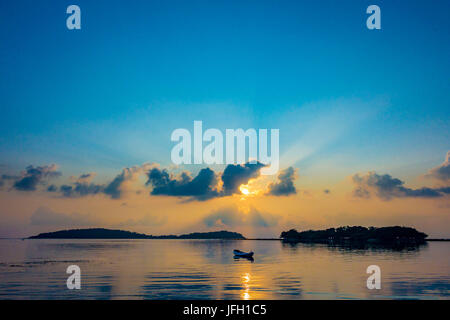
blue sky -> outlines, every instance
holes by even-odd
[[[179,127],[192,128],[193,120],[203,120],[205,127],[230,128],[280,128],[281,154],[305,136],[304,144],[322,146],[297,165],[306,172],[323,159],[339,159],[340,163],[367,170],[379,168],[404,176],[417,174],[443,161],[449,146],[449,89],[450,24],[448,17],[449,1],[144,1],[78,1],[1,1],[0,6],[0,163],[10,170],[19,170],[30,164],[59,163],[67,174],[94,171],[106,173],[150,161],[170,165],[170,132]],[[69,4],[79,4],[82,14],[82,30],[66,30],[66,9]],[[382,30],[369,31],[365,25],[368,4],[379,4],[382,15]]]

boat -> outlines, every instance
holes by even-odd
[[[239,257],[252,258],[254,253],[252,251],[247,253],[248,252],[244,252],[236,249],[232,251],[236,257]]]

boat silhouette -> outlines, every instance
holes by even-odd
[[[252,251],[250,252],[245,252],[235,249],[234,251],[233,249],[234,257],[235,259],[244,258],[249,260],[251,261],[255,260],[253,258],[254,253]]]

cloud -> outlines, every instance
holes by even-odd
[[[0,177],[0,187],[4,186],[6,183],[4,182],[6,182],[17,180],[21,178],[19,176],[15,176],[4,174],[3,173]]]
[[[96,176],[96,173],[88,173],[80,175],[79,177],[71,177],[71,179],[75,181],[71,186],[66,184],[59,187],[59,191],[64,197],[69,197],[73,198],[86,196],[100,193],[104,191],[104,186],[92,183],[91,184],[91,180]],[[54,192],[58,191],[58,188],[54,185],[50,185],[47,189],[48,192]]]
[[[361,176],[359,174],[355,174],[352,178],[355,188],[353,192],[354,196],[362,198],[369,198],[373,193],[378,197],[384,200],[389,200],[393,198],[410,197],[417,198],[435,198],[443,196],[443,194],[448,194],[448,188],[436,188],[436,189],[425,187],[417,189],[408,188],[404,186],[404,182],[399,179],[391,177],[389,174],[380,175],[374,172],[370,172],[365,175]]]
[[[183,172],[178,178],[168,173],[169,172],[165,169],[154,168],[148,172],[148,178],[147,185],[151,185],[153,189],[151,192],[152,195],[156,195],[179,196],[177,197],[187,196],[192,197],[198,200],[206,200],[218,196],[218,193],[216,189],[217,180],[216,175],[213,170],[206,168],[202,169],[194,179],[187,172]]]
[[[230,195],[236,193],[240,193],[239,186],[243,184],[247,184],[249,180],[255,178],[259,177],[260,173],[260,169],[265,166],[262,163],[258,162],[254,164],[248,163],[241,165],[235,165],[231,164],[226,167],[222,175],[223,187],[223,195]]]
[[[118,199],[122,197],[124,193],[128,190],[131,184],[138,179],[139,176],[144,174],[156,166],[153,164],[147,163],[140,166],[135,166],[128,168],[124,168],[121,173],[116,176],[104,189],[103,192],[109,196],[114,199]]]
[[[442,193],[446,194],[450,194],[450,187],[443,187],[441,188],[436,188],[435,190]]]
[[[222,190],[218,191],[218,174],[209,168],[202,169],[194,179],[188,172],[183,172],[177,177],[171,174],[165,169],[154,168],[148,172],[148,180],[146,184],[154,187],[150,195],[161,195],[183,197],[190,197],[194,199],[202,201],[217,197],[221,197],[231,195],[236,193],[240,193],[239,186],[248,183],[250,179],[257,178],[260,174],[259,170],[265,166],[259,162],[254,164],[248,163],[241,165],[235,165],[231,164],[227,166],[221,176],[222,184]]]
[[[41,166],[35,167],[31,165],[27,167],[25,171],[22,172],[20,177],[14,182],[13,186],[16,190],[25,191],[32,191],[36,190],[37,185],[43,183],[48,179],[60,176],[61,174],[57,169],[57,165],[53,164],[47,166]]]
[[[446,155],[446,158],[444,162],[439,166],[434,168],[429,171],[428,176],[430,176],[442,181],[446,182],[450,181],[450,151],[448,151]]]
[[[81,197],[99,194],[105,194],[109,196],[113,199],[117,199],[122,198],[125,192],[129,189],[130,185],[137,180],[139,176],[147,172],[150,168],[154,167],[154,164],[144,164],[141,166],[136,166],[125,168],[108,184],[96,184],[91,182],[96,175],[94,172],[83,174],[78,177],[71,177],[74,182],[70,185],[67,184],[60,186],[59,191],[65,197]],[[56,191],[53,185],[48,188],[49,193]]]
[[[253,208],[247,213],[240,212],[237,208],[233,207],[229,207],[227,208],[223,208],[212,213],[203,218],[203,223],[208,227],[224,227],[222,226],[231,227],[245,226],[260,227],[272,227],[278,224],[279,217],[277,216],[266,213],[262,213],[257,210]]]
[[[93,226],[98,225],[98,221],[89,215],[76,213],[69,214],[61,213],[57,213],[48,208],[44,207],[40,207],[33,213],[30,219],[31,225],[40,226],[52,226],[63,227],[86,226]]]
[[[80,175],[77,179],[76,177],[76,182],[81,184],[85,183],[84,184],[90,183],[92,180],[97,174],[94,172],[90,172],[92,173],[88,173]]]
[[[51,184],[46,188],[47,192],[58,193],[67,198],[77,198],[91,195],[104,194],[114,199],[121,199],[127,191],[131,190],[140,176],[147,175],[147,180],[145,184],[152,187],[151,195],[162,195],[180,197],[188,197],[192,199],[201,201],[240,193],[239,186],[247,183],[252,179],[259,177],[261,168],[265,166],[258,162],[254,164],[248,163],[241,165],[227,165],[221,176],[209,168],[204,168],[193,178],[189,172],[184,172],[177,176],[172,174],[166,169],[160,169],[157,164],[147,164],[125,168],[107,184],[98,184],[91,182],[97,174],[93,172],[83,174],[77,177],[70,177],[71,182],[58,186]],[[0,180],[0,186],[7,180],[15,180],[14,187],[20,190],[36,190],[37,184],[44,184],[52,177],[61,176],[60,172],[56,171],[56,165],[41,167],[29,167],[18,177],[3,175]],[[289,174],[280,176],[283,182],[289,188]],[[219,177],[221,177],[222,188],[219,187]],[[136,190],[137,194],[143,190]],[[283,192],[292,192],[287,189]]]
[[[276,196],[287,196],[292,194],[296,194],[297,192],[296,188],[294,184],[294,181],[297,175],[296,170],[292,167],[288,167],[280,172],[278,176],[278,182],[269,184],[268,194]]]
[[[76,182],[73,186],[71,185],[64,185],[60,186],[60,191],[64,197],[81,197],[89,195],[92,195],[100,193],[104,191],[104,186],[102,185],[84,183],[80,183]],[[48,190],[48,191],[52,192],[49,190],[52,186],[51,185]]]

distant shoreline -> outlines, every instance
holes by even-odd
[[[332,228],[324,230],[310,230],[299,232],[293,229],[286,232],[282,232],[279,238],[247,238],[240,233],[228,231],[196,232],[178,235],[162,235],[156,236],[122,230],[99,228],[77,229],[62,230],[44,233],[21,239],[95,239],[107,240],[128,239],[147,239],[151,240],[170,239],[195,239],[200,240],[204,239],[219,240],[247,240],[270,241],[281,241],[287,243],[312,243],[347,244],[352,243],[364,244],[362,243],[373,244],[387,243],[396,244],[419,244],[427,241],[434,242],[449,242],[450,238],[434,238],[426,239],[427,235],[412,228],[395,226],[377,228],[373,227],[367,228],[358,226],[350,227],[346,227]]]
[[[0,238],[0,240],[40,240],[38,239],[47,240],[226,240],[237,241],[235,240],[244,241],[281,241],[284,239],[274,238],[250,238],[240,239],[212,238],[208,239],[180,238]],[[426,242],[450,242],[450,239],[425,239]],[[313,242],[306,242],[299,242],[302,243],[315,243]]]
[[[205,239],[171,238],[146,238],[148,239],[142,238],[143,239],[137,238],[121,238],[123,239],[117,238],[29,238],[19,238],[0,238],[0,240],[36,240],[40,239],[47,240],[101,240],[231,240],[235,241],[236,240],[247,241],[251,240],[252,241],[281,241],[284,239],[276,238],[256,238],[234,239]],[[450,238],[438,238],[434,239],[425,239],[425,241],[430,242],[450,242]],[[311,242],[302,242],[305,243],[313,243]]]
[[[269,241],[283,241],[283,239],[279,238],[248,238],[244,239],[240,239],[243,240],[252,240]],[[437,238],[435,239],[425,239],[425,241],[438,242],[443,241],[441,242],[445,242],[450,241],[450,237],[449,239],[443,238]],[[303,243],[312,243],[310,242],[306,242],[306,241]]]
[[[89,229],[78,229],[62,230],[53,232],[43,233],[27,238],[28,239],[219,239],[240,240],[245,238],[242,234],[223,230],[222,231],[206,232],[197,232],[179,235],[166,235],[156,236],[121,230],[116,230],[101,228],[91,228]]]

